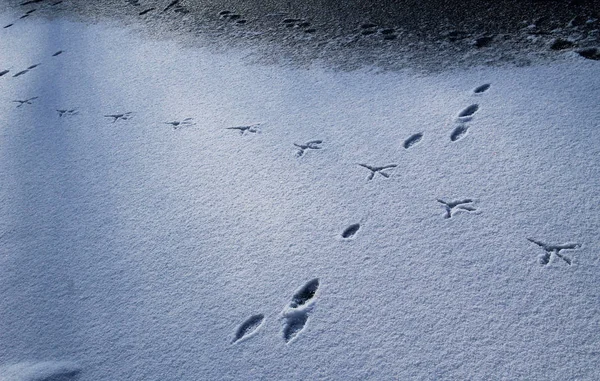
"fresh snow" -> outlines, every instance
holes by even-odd
[[[551,65],[520,68],[481,68],[427,75],[369,70],[334,72],[316,65],[307,70],[252,64],[243,52],[215,53],[203,48],[184,48],[171,41],[150,40],[116,26],[27,18],[0,33],[0,81],[0,381],[99,380],[597,380],[600,373],[600,234],[600,64],[571,53]],[[1,14],[3,24],[16,20],[17,14]]]

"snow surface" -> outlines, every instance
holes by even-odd
[[[334,72],[315,66],[307,70],[249,64],[242,51],[217,55],[201,48],[185,49],[172,42],[148,40],[113,26],[25,19],[0,32],[0,70],[11,70],[0,81],[0,380],[468,380],[597,380],[600,374],[600,288],[599,267],[600,195],[600,65],[573,54],[553,65],[521,68],[472,69],[428,76],[376,71]],[[320,149],[297,147],[321,139]],[[1,14],[0,19],[5,25],[19,15]],[[35,64],[41,64],[16,78],[12,75]],[[490,83],[488,90],[474,94],[474,88]],[[166,124],[190,118],[189,124]],[[105,116],[128,113],[123,119]],[[573,249],[553,248],[570,243]],[[249,130],[227,129],[253,125]]]

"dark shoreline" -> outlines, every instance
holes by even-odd
[[[306,1],[261,0],[249,2],[226,0],[106,0],[96,1],[74,0],[10,0],[3,6],[33,17],[74,17],[81,20],[117,19],[126,24],[137,24],[144,33],[156,38],[174,38],[186,44],[208,45],[220,50],[250,48],[258,61],[306,66],[318,61],[337,69],[350,70],[368,66],[376,66],[384,70],[394,70],[408,68],[426,71],[441,71],[449,68],[508,65],[527,66],[533,63],[554,60],[564,52],[600,47],[600,1],[568,0],[431,1],[406,0],[402,1]]]

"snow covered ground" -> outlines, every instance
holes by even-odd
[[[188,49],[171,42],[143,39],[132,32],[112,26],[18,18],[19,14],[0,14],[3,25],[18,19],[12,27],[0,30],[0,73],[0,135],[0,380],[490,380],[597,380],[600,374],[600,194],[600,63],[571,53],[552,65],[517,68],[472,69],[433,75],[367,70],[341,73],[314,66],[307,70],[249,64],[243,51],[218,54],[200,48]]]

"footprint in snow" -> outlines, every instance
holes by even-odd
[[[168,124],[172,126],[174,130],[180,129],[184,127],[189,126],[195,125],[194,121],[193,123],[193,118],[186,118],[181,121],[177,121],[165,122],[165,124]]]
[[[477,87],[473,90],[473,93],[478,94],[480,94],[486,92],[492,86],[488,83],[481,85]]]
[[[347,239],[353,238],[355,234],[359,231],[360,227],[360,225],[358,222],[347,227],[341,234],[342,238]]]
[[[151,7],[151,8],[146,9],[140,12],[139,13],[140,16],[146,15],[147,14],[157,9],[155,7]]]
[[[32,97],[24,100],[13,100],[13,103],[20,103],[15,107],[19,108],[26,104],[31,105],[33,100],[38,99],[37,95],[36,97]]]
[[[65,117],[77,115],[78,113],[77,109],[58,109],[56,110],[58,113],[60,118]]]
[[[321,140],[312,140],[302,144],[300,144],[294,143],[294,145],[298,150],[296,154],[297,157],[302,157],[305,153],[306,150],[318,150],[322,149],[321,144],[324,142]]]
[[[264,314],[257,314],[251,316],[244,321],[238,328],[235,333],[234,339],[232,340],[232,344],[245,340],[254,335],[259,329],[262,325],[264,321]]]
[[[453,142],[457,141],[461,139],[467,134],[468,130],[469,127],[465,124],[461,124],[456,127],[452,132],[450,136],[451,141]]]
[[[283,25],[288,28],[291,28],[303,30],[306,33],[312,33],[316,32],[316,29],[312,28],[310,28],[311,25],[312,24],[304,19],[298,18],[287,18],[282,20],[282,25]]]
[[[397,164],[392,164],[379,167],[376,167],[365,164],[361,164],[359,163],[358,165],[367,169],[371,171],[371,172],[367,178],[368,181],[372,180],[376,174],[380,174],[382,176],[388,179],[391,175],[383,171],[397,167]]]
[[[260,127],[259,126],[263,123],[253,123],[255,124],[241,126],[229,127],[225,129],[232,130],[236,130],[240,131],[240,135],[244,135],[248,133],[260,133],[261,131]]]
[[[472,206],[473,200],[469,199],[449,201],[446,201],[439,199],[436,200],[443,205],[446,212],[444,218],[449,219],[453,217],[457,213],[460,211],[464,211],[471,212],[476,211],[475,207]]]
[[[473,116],[479,109],[479,105],[477,104],[472,104],[461,111],[458,115],[459,120],[463,121],[467,121],[471,120]]]
[[[282,335],[285,342],[290,343],[304,330],[315,305],[315,300],[319,286],[319,279],[315,278],[304,285],[293,295],[292,300],[289,305],[285,307],[282,313],[283,326]]]
[[[24,70],[20,71],[13,75],[13,77],[18,77],[27,73],[31,70],[39,66],[41,64],[35,64],[30,66]]]
[[[218,13],[219,17],[224,20],[234,21],[237,24],[243,24],[247,23],[247,20],[242,17],[242,15],[234,13],[228,10],[225,10]]]
[[[415,134],[414,134],[404,141],[403,145],[405,149],[408,149],[420,142],[423,137],[423,133],[417,133]]]
[[[112,114],[104,115],[104,117],[113,119],[112,122],[113,123],[117,122],[119,120],[127,120],[131,118],[132,116],[131,117],[132,112],[124,112],[126,113],[116,114]]]
[[[573,250],[581,247],[583,245],[576,243],[570,243],[555,245],[546,244],[535,240],[530,238],[526,238],[531,242],[541,247],[545,252],[545,254],[541,255],[539,260],[542,265],[549,265],[554,257],[559,258],[565,262],[569,265],[572,265],[572,260],[568,257],[561,253],[562,250]]]

